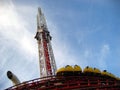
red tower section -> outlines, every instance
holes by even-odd
[[[50,57],[49,59],[50,55],[49,57],[48,47],[47,43],[49,43],[47,37],[46,38],[46,33],[44,32],[42,33],[43,41],[44,53],[46,66],[47,74],[48,75],[52,75],[52,70],[50,62]],[[48,33],[48,35],[49,35],[49,34]]]

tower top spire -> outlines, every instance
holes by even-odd
[[[41,8],[39,6],[38,10],[37,19],[37,29],[39,29],[44,28],[42,29],[47,31],[47,26],[45,17],[43,13],[42,12]]]
[[[41,9],[42,8],[38,7],[38,12],[41,16],[42,12]]]

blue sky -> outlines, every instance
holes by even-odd
[[[98,67],[101,71],[105,69],[119,77],[120,77],[120,59],[120,31],[120,9],[119,4],[120,4],[119,0],[50,0],[0,0],[0,48],[1,46],[0,53],[0,74],[1,72],[0,79],[0,90],[4,89],[11,86],[12,84],[7,78],[6,73],[9,69],[18,76],[21,82],[33,79],[39,77],[39,66],[38,59],[37,42],[34,38],[36,31],[36,21],[37,7],[41,7],[43,12],[45,15],[47,22],[48,28],[53,38],[52,42],[54,53],[57,65],[58,68],[64,66],[68,64],[71,65],[78,64],[83,68],[86,66]]]

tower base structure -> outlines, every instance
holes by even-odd
[[[47,77],[39,78],[25,82],[11,87],[5,90],[120,90],[120,80],[115,80],[117,79],[110,78],[99,76],[92,76],[84,75],[82,76],[66,76],[68,77],[62,76],[51,76]]]

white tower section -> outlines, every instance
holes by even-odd
[[[49,30],[48,32],[46,21],[44,15],[41,10],[41,8],[38,8],[37,21],[37,32],[35,38],[37,39],[38,45],[39,58],[40,70],[40,77],[44,77],[48,76],[55,75],[56,70],[56,68],[57,70],[56,65],[53,52],[51,44],[51,41],[52,37],[50,35]]]

